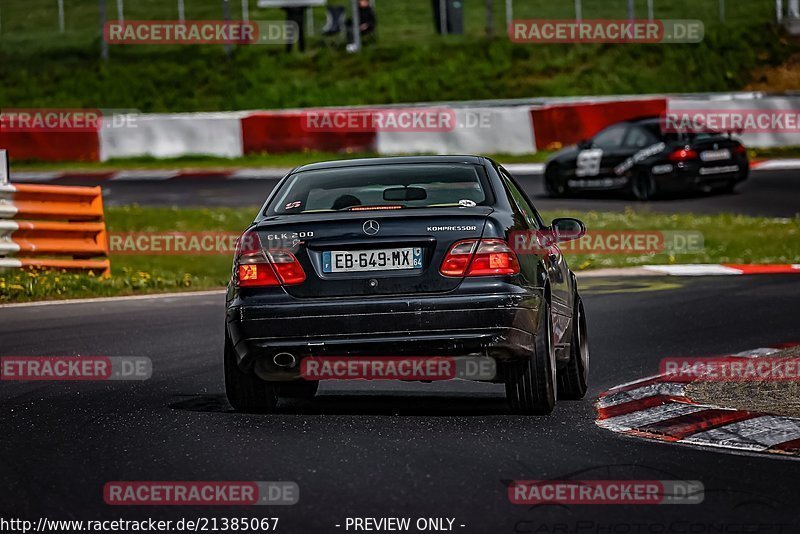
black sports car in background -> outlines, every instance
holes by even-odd
[[[627,191],[639,200],[649,200],[663,193],[677,193],[695,191],[719,191],[732,192],[736,185],[748,177],[749,165],[745,147],[737,141],[725,135],[712,132],[685,133],[681,132],[664,132],[661,118],[655,116],[617,123],[606,128],[590,139],[562,150],[552,156],[547,162],[544,179],[546,191],[553,197],[568,196],[573,193],[597,190],[618,190]]]
[[[279,397],[313,397],[319,383],[302,375],[303,359],[318,357],[475,357],[492,361],[496,373],[490,380],[504,383],[511,406],[519,413],[549,414],[557,398],[583,398],[587,388],[588,350],[584,312],[575,279],[556,243],[582,236],[586,228],[576,219],[557,219],[549,227],[506,170],[490,159],[472,156],[433,156],[364,159],[311,164],[294,169],[276,186],[262,210],[240,240],[227,293],[224,365],[227,397],[237,411],[273,411]],[[511,241],[516,235],[540,240],[537,247],[517,249]]]

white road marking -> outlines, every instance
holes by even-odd
[[[690,265],[659,265],[645,266],[644,268],[648,270],[658,272],[669,275],[684,276],[726,275],[741,275],[742,271],[738,269],[716,264],[702,264]]]
[[[164,293],[144,295],[136,295],[113,297],[106,297],[45,301],[41,301],[22,303],[13,303],[0,305],[0,309],[8,308],[31,307],[68,304],[87,304],[108,302],[129,301],[155,299],[196,297],[200,296],[221,295],[225,293],[224,289],[216,290],[192,291],[182,292]],[[18,265],[7,265],[10,267],[20,267],[21,263]],[[7,261],[0,259],[0,266],[5,266],[2,262]]]

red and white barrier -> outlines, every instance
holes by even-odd
[[[454,123],[454,128],[440,131],[377,131],[377,153],[382,154],[476,154],[485,153],[528,154],[535,153],[534,130],[529,113],[529,106],[510,106],[506,107],[478,107],[452,108]]]
[[[677,110],[730,109],[800,111],[800,97],[769,96],[758,93],[697,95],[593,97],[553,99],[515,105],[488,106],[479,102],[454,105],[416,105],[387,108],[390,114],[418,110],[448,110],[454,116],[454,127],[441,129],[407,129],[372,127],[356,129],[321,129],[309,127],[309,116],[322,113],[356,114],[369,112],[362,108],[336,108],[212,113],[146,114],[136,115],[121,127],[105,119],[98,131],[0,131],[0,144],[20,160],[65,161],[103,161],[115,158],[147,156],[161,158],[200,155],[234,158],[249,154],[305,151],[394,154],[435,153],[443,154],[492,153],[522,154],[561,147],[592,136],[606,126],[623,120]],[[747,133],[741,136],[746,145],[755,147],[800,146],[800,133]]]
[[[114,158],[121,158],[147,156],[158,158],[169,158],[190,155],[203,155],[234,158],[244,155],[242,146],[241,121],[248,114],[240,112],[224,113],[150,114],[135,115],[133,119],[121,127],[110,126],[105,118],[99,133],[99,160],[104,161]]]

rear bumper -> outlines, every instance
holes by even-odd
[[[726,161],[713,165],[706,164],[702,165],[698,162],[693,162],[675,165],[672,172],[654,175],[660,191],[671,192],[677,192],[697,190],[709,187],[719,187],[727,185],[733,182],[740,182],[745,180],[749,173],[749,161],[745,160]]]
[[[454,356],[480,355],[490,356],[500,361],[517,359],[527,355],[533,346],[541,299],[541,291],[525,291],[515,286],[512,292],[487,294],[441,295],[412,298],[404,297],[313,299],[276,298],[273,302],[248,304],[234,300],[227,309],[227,327],[243,370],[252,370],[256,364],[260,375],[275,379],[294,379],[299,377],[300,361],[309,356]],[[289,370],[275,366],[271,359],[280,352],[289,352],[297,358],[298,365]]]

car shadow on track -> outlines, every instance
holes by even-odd
[[[463,416],[512,415],[504,397],[496,394],[485,394],[417,395],[391,393],[376,395],[368,395],[359,393],[345,394],[320,394],[312,400],[281,399],[274,414],[279,415],[394,415],[423,416]],[[212,413],[234,413],[223,394],[211,395],[180,395],[176,401],[169,404],[170,408],[176,410]]]

